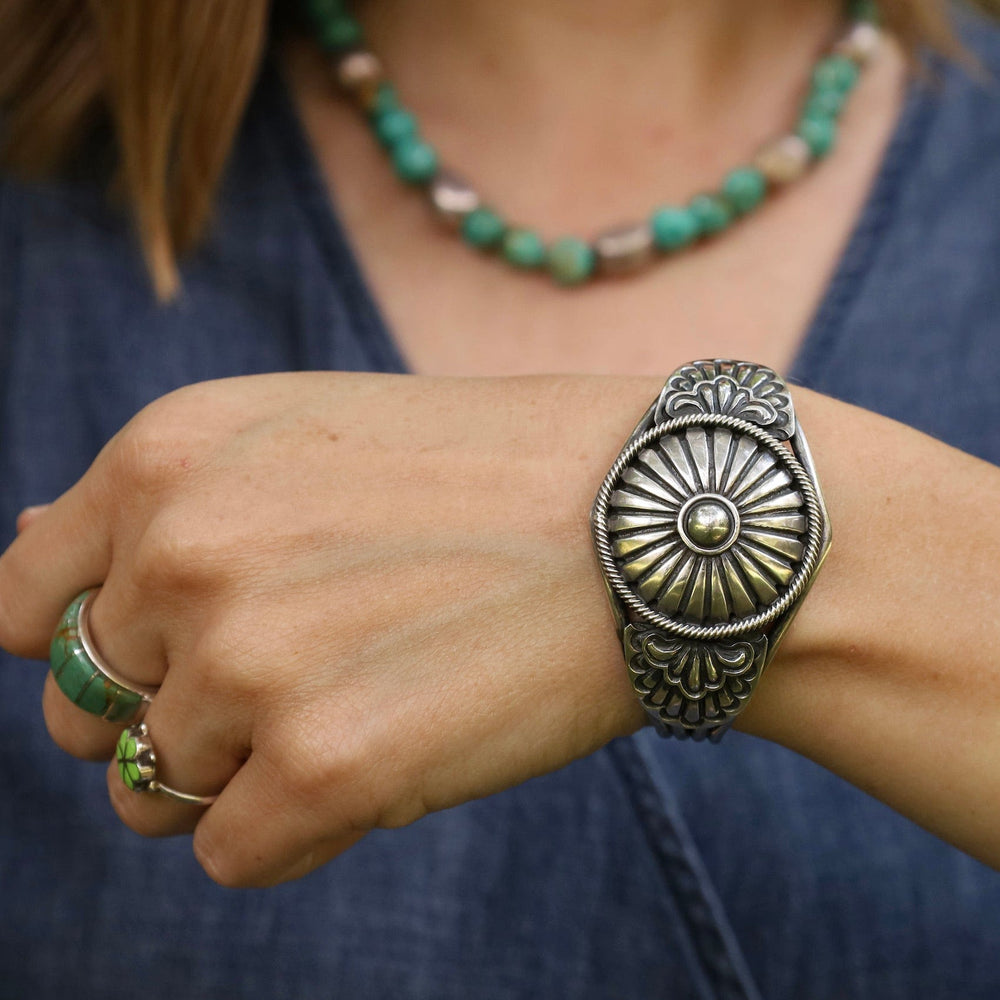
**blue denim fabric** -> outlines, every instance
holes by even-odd
[[[37,708],[46,666],[2,658],[0,709],[0,998],[373,998],[459,1000],[554,997],[695,1000],[899,1000],[1000,997],[1000,877],[813,764],[772,745],[733,733],[718,748],[671,743],[646,732],[506,793],[426,818],[408,829],[377,833],[306,880],[264,892],[229,892],[212,884],[193,861],[188,840],[146,842],[120,826],[106,800],[103,768],[72,760],[50,745]],[[89,181],[27,186],[0,179],[0,539],[7,543],[19,508],[52,498],[79,477],[103,443],[144,403],[184,383],[242,373],[308,368],[401,371],[403,362],[363,281],[276,73],[264,73],[225,186],[218,224],[208,244],[184,268],[184,297],[165,309],[154,302],[127,226]],[[801,382],[912,424],[993,462],[1000,462],[1000,92],[945,66],[939,87],[915,85],[871,196],[799,353],[793,374]],[[962,30],[985,63],[1000,75],[999,30],[966,15]]]

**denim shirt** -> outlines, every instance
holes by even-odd
[[[0,711],[0,998],[409,998],[451,1000],[557,997],[695,1000],[899,1000],[1000,997],[1000,877],[809,761],[763,741],[732,732],[720,746],[678,744],[645,732],[507,792],[432,815],[406,829],[374,832],[349,852],[303,880],[267,891],[227,891],[210,882],[192,858],[189,839],[146,841],[121,826],[107,802],[104,767],[72,760],[49,743],[38,706],[46,666],[2,657]],[[185,383],[239,374],[303,368],[402,371],[404,364],[357,265],[277,72],[265,68],[241,132],[212,235],[183,268],[184,294],[166,308],[154,302],[129,225],[86,178],[30,186],[0,179],[0,542],[9,542],[18,509],[56,496],[82,474],[102,444],[146,402]],[[897,418],[992,462],[1000,462],[1000,89],[941,63],[937,80],[914,82],[881,170],[793,366],[797,382]],[[1000,28],[963,13],[964,39],[1000,79]]]

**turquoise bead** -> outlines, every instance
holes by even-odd
[[[374,100],[370,109],[370,115],[373,120],[392,110],[398,110],[400,107],[397,93],[394,87],[386,82],[382,82],[377,89]]]
[[[765,196],[767,188],[767,182],[761,171],[752,167],[741,167],[730,172],[725,179],[722,188],[722,193],[731,206],[739,213],[746,213],[758,206]]]
[[[654,212],[649,220],[654,242],[661,250],[670,251],[678,250],[692,242],[699,234],[699,224],[693,213],[689,209],[666,206]]]
[[[392,149],[392,161],[397,174],[403,180],[412,183],[425,183],[433,178],[438,168],[438,157],[434,148],[416,136],[399,140]]]
[[[880,13],[877,0],[854,0],[849,6],[849,15],[852,20],[859,21],[866,21],[877,25],[880,21]]]
[[[305,6],[308,15],[316,21],[321,23],[335,17],[344,15],[346,11],[344,0],[306,0]]]
[[[485,207],[481,207],[474,210],[466,216],[462,224],[462,234],[466,242],[478,248],[489,248],[498,245],[503,238],[506,227],[501,217],[491,209]]]
[[[512,229],[505,233],[502,243],[502,251],[505,258],[514,266],[523,269],[531,269],[540,267],[545,264],[547,255],[545,246],[538,234],[533,231],[525,229]]]
[[[836,122],[828,116],[811,115],[803,118],[799,123],[798,134],[806,142],[814,156],[818,158],[826,156],[832,149],[836,142],[837,130]]]
[[[593,248],[584,241],[574,237],[567,237],[558,240],[551,245],[548,252],[548,269],[557,283],[565,285],[575,285],[586,281],[593,273],[596,260]]]
[[[417,122],[412,113],[401,108],[391,108],[373,117],[373,124],[377,137],[384,147],[391,148],[402,140],[417,136]]]
[[[822,59],[817,65],[813,74],[813,85],[818,90],[834,89],[845,93],[851,90],[858,81],[860,71],[858,65],[852,60],[844,56],[834,55]]]
[[[361,43],[363,39],[363,34],[360,24],[351,16],[343,14],[324,21],[317,29],[317,34],[320,44],[329,51],[336,51],[348,49]]]
[[[808,97],[803,109],[803,118],[816,115],[836,118],[842,111],[847,99],[847,93],[833,88],[814,89]]]
[[[723,231],[729,226],[733,219],[734,213],[733,207],[721,196],[714,194],[704,194],[693,197],[688,206],[697,221],[700,233],[707,235],[713,235]]]

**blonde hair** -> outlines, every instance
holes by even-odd
[[[132,210],[153,284],[159,297],[168,299],[178,290],[177,255],[194,246],[210,218],[215,191],[247,103],[267,39],[270,0],[4,0],[0,8],[0,104],[4,128],[0,162],[23,175],[38,176],[61,169],[102,114],[111,116],[119,164],[117,185]],[[959,50],[948,25],[945,0],[881,0],[886,24],[912,51],[925,44],[955,55]],[[1000,0],[979,0],[979,5],[1000,14]]]

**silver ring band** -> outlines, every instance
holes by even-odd
[[[180,802],[207,807],[217,800],[218,795],[198,795],[177,790],[160,782],[156,777],[156,755],[146,722],[142,722],[129,727],[122,732],[116,747],[116,760],[121,778],[126,787],[133,791],[159,793]]]
[[[139,685],[124,678],[105,661],[91,635],[89,618],[91,606],[99,588],[82,592],[67,607],[52,637],[49,654],[52,676],[63,694],[78,707],[91,714],[113,722],[127,723],[146,710],[156,692],[156,688]]]

